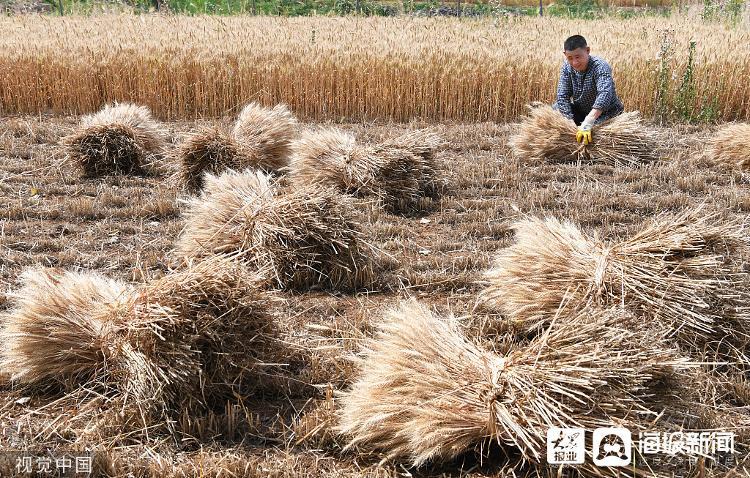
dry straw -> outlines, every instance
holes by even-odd
[[[418,207],[421,198],[434,196],[439,192],[440,184],[435,162],[435,150],[444,143],[436,134],[425,131],[414,131],[375,145],[359,145],[351,134],[332,128],[307,131],[294,145],[291,172],[292,178],[299,184],[322,184],[356,196],[376,198],[394,210],[412,209]]]
[[[659,159],[657,131],[643,124],[637,111],[625,113],[592,128],[593,143],[585,146],[576,142],[575,137],[577,128],[574,122],[568,119],[548,105],[535,104],[530,107],[530,114],[522,119],[518,131],[509,139],[509,144],[514,154],[521,159],[535,163],[558,163],[582,161],[600,163],[617,166],[622,165],[637,165]]]
[[[374,249],[366,243],[360,228],[359,215],[351,199],[331,189],[314,185],[287,189],[263,173],[248,171],[241,173],[229,171],[219,176],[205,175],[206,185],[201,197],[188,200],[185,216],[186,224],[176,246],[178,254],[185,257],[201,257],[219,254],[236,257],[253,269],[268,270],[272,280],[281,288],[306,288],[319,286],[350,289],[364,287],[372,283],[374,276]]]
[[[165,130],[151,115],[150,111],[147,107],[126,103],[116,103],[112,105],[107,105],[100,111],[95,114],[83,117],[79,129],[62,140],[67,149],[67,157],[79,165],[87,176],[97,176],[114,173],[126,174],[143,172],[155,163],[156,158],[163,153],[167,143]]]
[[[207,173],[218,174],[226,170],[258,169],[268,173],[282,172],[289,164],[291,144],[296,135],[298,121],[284,105],[280,104],[270,108],[251,103],[244,107],[234,125],[231,133],[226,132],[221,128],[210,128],[188,135],[176,152],[177,160],[181,167],[181,181],[186,190],[193,193],[199,192],[203,187],[203,175]]]
[[[52,269],[29,269],[21,275],[22,287],[10,295],[15,306],[1,317],[0,341],[5,345],[0,352],[0,362],[3,370],[11,375],[13,381],[23,385],[60,386],[69,390],[84,382],[103,379],[120,346],[116,338],[125,323],[124,319],[134,290],[125,284],[91,273],[64,272]]]
[[[181,183],[188,192],[197,193],[204,187],[204,174],[218,174],[228,169],[239,170],[252,164],[252,158],[250,152],[220,128],[210,128],[189,134],[176,150],[177,161],[181,169]]]
[[[423,306],[413,302],[387,314],[376,337],[367,344],[360,362],[360,375],[350,390],[342,394],[339,431],[350,437],[348,447],[359,446],[374,448],[383,453],[385,459],[404,460],[413,465],[447,460],[494,440],[509,454],[519,453],[536,465],[545,462],[546,430],[551,426],[579,426],[588,429],[617,423],[637,431],[641,426],[640,418],[654,419],[644,400],[654,391],[647,388],[656,379],[671,376],[688,364],[645,333],[619,327],[620,314],[606,311],[586,310],[526,345],[514,345],[505,357],[482,349],[464,335],[455,322],[437,317]]]
[[[706,152],[707,157],[716,163],[725,165],[731,168],[747,169],[750,165],[750,124],[741,123],[727,125],[719,129],[716,133],[712,135],[707,145]]]
[[[529,329],[546,327],[562,304],[568,302],[581,305],[621,306],[633,314],[655,320],[669,333],[678,336],[685,344],[702,348],[705,344],[726,341],[742,348],[750,338],[750,317],[747,306],[746,275],[742,269],[742,255],[746,245],[744,229],[740,223],[720,220],[716,215],[704,214],[700,208],[677,215],[664,214],[651,220],[637,233],[626,239],[606,242],[583,233],[573,223],[550,219],[529,218],[515,223],[516,243],[498,253],[493,268],[484,276],[489,283],[479,300]]]
[[[257,167],[267,172],[278,171],[288,166],[291,152],[291,145],[297,134],[297,121],[285,105],[281,104],[276,105],[272,108],[264,107],[256,103],[250,103],[244,107],[233,127],[233,135],[237,141],[253,150],[252,156]]]
[[[74,421],[82,423],[81,433],[95,425],[116,434],[141,430],[148,434],[159,429],[172,427],[175,416],[184,410],[192,414],[200,413],[240,393],[249,393],[264,384],[265,362],[277,363],[283,352],[270,311],[274,299],[262,290],[264,279],[236,262],[217,257],[185,267],[136,290],[92,273],[69,273],[46,270],[31,270],[25,274],[25,285],[16,294],[16,307],[2,316],[4,347],[2,358],[3,369],[11,372],[13,382],[19,386],[54,389],[66,393],[58,402],[77,411]]]

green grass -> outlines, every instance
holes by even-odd
[[[52,14],[59,14],[59,1],[63,2],[63,14],[90,14],[103,11],[128,11],[138,13],[145,13],[157,10],[157,1],[161,8],[176,13],[192,15],[208,14],[219,15],[252,14],[278,16],[345,15],[359,14],[366,16],[391,16],[403,14],[430,15],[493,16],[519,15],[528,16],[538,16],[538,7],[510,7],[491,2],[468,4],[462,2],[459,9],[456,1],[440,2],[436,0],[424,1],[403,0],[399,2],[390,2],[367,0],[132,0],[125,2],[109,0],[46,0],[52,7]],[[626,18],[657,15],[667,17],[673,9],[664,7],[630,8],[607,7],[599,4],[597,0],[563,0],[544,8],[544,15],[569,18],[588,19],[615,16]]]

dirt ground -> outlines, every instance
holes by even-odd
[[[110,446],[83,441],[45,419],[28,414],[28,410],[50,398],[25,397],[8,385],[0,385],[0,451],[94,448],[97,473],[121,476],[332,476],[511,476],[497,450],[482,459],[474,452],[447,466],[415,470],[395,465],[378,466],[378,459],[341,451],[342,441],[329,436],[331,391],[345,386],[354,371],[341,354],[356,351],[361,340],[369,335],[382,310],[407,297],[416,297],[444,313],[452,313],[473,323],[478,338],[502,348],[501,331],[484,329],[486,315],[472,314],[483,271],[490,265],[493,253],[512,242],[511,223],[527,215],[551,215],[572,220],[603,237],[621,237],[637,229],[649,217],[665,211],[679,212],[699,204],[724,216],[746,218],[750,209],[750,177],[701,156],[702,143],[711,129],[682,126],[670,128],[675,146],[668,157],[657,163],[636,168],[581,164],[525,165],[513,158],[506,143],[512,126],[501,124],[344,124],[339,126],[355,133],[361,141],[374,141],[425,126],[448,141],[437,157],[448,185],[445,195],[420,214],[401,216],[375,211],[364,227],[370,241],[389,256],[390,270],[381,290],[351,295],[334,292],[285,293],[281,311],[289,334],[320,348],[320,362],[311,366],[295,393],[250,397],[242,407],[232,403],[208,417],[194,418],[191,436],[175,443],[167,439]],[[59,139],[73,130],[77,118],[7,117],[0,120],[0,310],[11,306],[7,293],[18,286],[17,278],[24,267],[39,266],[92,270],[126,281],[140,282],[164,275],[172,265],[169,253],[183,225],[177,188],[167,176],[84,179],[75,167],[64,163]],[[175,142],[198,124],[183,122],[169,124]],[[7,452],[0,461],[0,476],[9,476],[13,469]],[[750,402],[736,409],[750,419]]]

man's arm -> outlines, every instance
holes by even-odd
[[[573,114],[570,101],[572,94],[572,83],[569,72],[567,71],[565,63],[563,64],[560,73],[557,89],[556,109],[567,118],[571,119],[573,118]]]

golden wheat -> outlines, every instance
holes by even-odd
[[[742,225],[735,222],[721,222],[716,215],[706,214],[697,209],[677,215],[661,215],[648,222],[638,233],[624,240],[606,242],[584,234],[575,225],[552,218],[531,218],[515,223],[516,243],[498,254],[494,267],[485,274],[489,284],[478,299],[530,329],[547,326],[555,317],[558,310],[566,304],[572,307],[598,306],[621,306],[633,314],[650,318],[680,339],[682,343],[701,352],[707,346],[729,348],[731,353],[741,352],[750,341],[750,311],[747,306],[747,275],[742,268],[743,254],[747,247]]]
[[[332,189],[314,185],[291,188],[284,187],[269,176],[258,171],[249,170],[244,172],[229,171],[217,176],[206,174],[206,185],[201,196],[189,200],[186,214],[186,226],[177,242],[176,251],[181,257],[198,258],[220,254],[240,259],[251,268],[270,272],[270,277],[277,286],[284,288],[308,288],[322,285],[347,289],[365,287],[374,281],[374,251],[366,242],[358,220],[359,216],[352,200]]]
[[[207,17],[122,15],[60,18],[18,16],[0,17],[0,100],[4,113],[35,113],[46,111],[80,114],[94,111],[114,99],[148,105],[161,119],[230,116],[248,101],[270,104],[284,103],[302,119],[389,119],[406,122],[415,117],[435,120],[512,121],[524,112],[525,105],[534,100],[552,103],[562,58],[562,41],[574,31],[588,38],[594,54],[603,56],[612,64],[618,92],[629,110],[639,110],[647,118],[655,111],[660,66],[660,44],[672,45],[664,58],[664,72],[683,72],[687,64],[689,40],[697,38],[693,69],[695,94],[689,106],[696,112],[710,108],[725,120],[750,120],[750,91],[746,79],[750,74],[745,46],[750,42],[750,31],[679,15],[630,19],[607,18],[573,23],[567,18],[513,18],[462,20],[439,18],[339,18]],[[667,75],[666,92],[678,91],[683,75]]]
[[[725,125],[710,137],[705,153],[710,160],[728,167],[733,168],[745,169],[750,168],[750,124],[740,123]]]
[[[579,312],[528,345],[516,345],[504,356],[484,350],[467,338],[454,322],[435,316],[424,306],[412,302],[388,313],[378,335],[367,343],[361,360],[359,378],[341,398],[340,431],[351,439],[348,446],[365,445],[383,452],[385,459],[400,459],[417,466],[428,461],[445,461],[492,439],[507,450],[515,449],[534,464],[544,463],[543,443],[549,426],[581,426],[588,429],[616,421],[639,429],[636,410],[647,414],[648,383],[657,378],[672,375],[688,363],[671,353],[658,338],[619,326],[620,313],[591,310]]]

